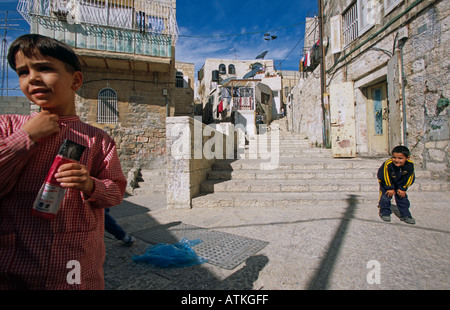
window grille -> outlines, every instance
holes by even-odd
[[[358,18],[357,5],[355,2],[343,15],[343,26],[344,46],[346,47],[354,40],[358,37]]]
[[[178,71],[176,74],[176,88],[184,88],[184,76],[182,72]]]
[[[100,91],[98,95],[98,118],[97,123],[109,123],[116,124],[118,120],[118,114],[117,103],[118,105],[117,93],[113,89],[109,88],[105,88]]]

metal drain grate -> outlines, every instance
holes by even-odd
[[[226,269],[230,270],[235,268],[249,257],[263,249],[268,243],[268,242],[227,233],[207,229],[185,224],[180,224],[176,226],[166,227],[161,227],[135,232],[134,236],[140,239],[153,244],[163,243],[172,244],[177,242],[186,237],[189,240],[200,239],[204,242],[192,247],[199,256],[207,259],[210,264]]]

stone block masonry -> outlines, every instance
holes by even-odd
[[[211,169],[216,159],[225,158],[230,155],[230,146],[227,142],[227,135],[222,133],[227,131],[222,128],[215,129],[202,123],[198,120],[185,116],[183,117],[169,117],[166,121],[166,168],[167,187],[166,189],[167,207],[170,209],[176,209],[180,208],[187,209],[191,208],[191,204],[192,198],[198,195],[201,191],[200,187],[202,182],[206,180],[207,174]],[[218,145],[211,146],[210,141],[222,141],[222,148]],[[237,143],[233,137],[233,158]],[[214,148],[213,156],[208,152],[204,152],[205,147],[210,151]],[[217,135],[221,135],[222,139],[218,139]]]
[[[10,96],[0,96],[0,114],[10,114],[29,115],[30,113],[31,106],[30,102],[26,97]]]

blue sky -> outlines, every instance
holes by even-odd
[[[315,16],[317,12],[317,0],[285,0],[281,1],[265,0],[177,0],[177,20],[180,33],[176,48],[176,59],[183,62],[194,63],[196,72],[201,68],[207,58],[236,59],[251,60],[264,51],[269,51],[264,59],[273,59],[277,70],[298,70],[298,63],[302,55],[305,18]],[[1,7],[0,24],[4,25],[5,11],[10,11],[8,15],[9,25],[19,25],[10,27],[18,30],[8,29],[7,38],[8,44],[19,35],[29,32],[29,25],[24,21],[18,21],[21,17],[16,11],[18,0],[0,0]],[[14,72],[9,71],[9,88],[17,87],[18,83]],[[265,33],[278,37],[274,40],[265,41]],[[21,95],[20,90],[16,92],[9,91],[7,95]],[[0,34],[3,40],[3,29],[1,29]]]
[[[302,54],[305,17],[312,17],[317,14],[317,0],[285,0],[281,1],[265,0],[229,0],[225,1],[213,0],[177,0],[177,18],[180,34],[176,49],[176,58],[180,61],[195,63],[196,72],[200,69],[206,58],[237,59],[249,60],[254,58],[263,51],[269,51],[265,59],[273,59],[277,69],[290,70],[298,70],[298,64]],[[274,40],[266,41],[264,36],[265,32],[278,37]]]

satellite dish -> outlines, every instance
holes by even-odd
[[[223,85],[231,81],[231,80],[235,80],[238,78],[234,77],[230,77],[226,79],[221,82],[221,85]]]
[[[245,75],[244,75],[243,79],[247,79],[252,77],[254,76],[260,71],[261,67],[259,66],[255,66],[252,70]]]
[[[267,55],[268,51],[264,51],[264,52],[258,55],[258,57],[257,55],[255,59],[265,59],[263,58]]]

